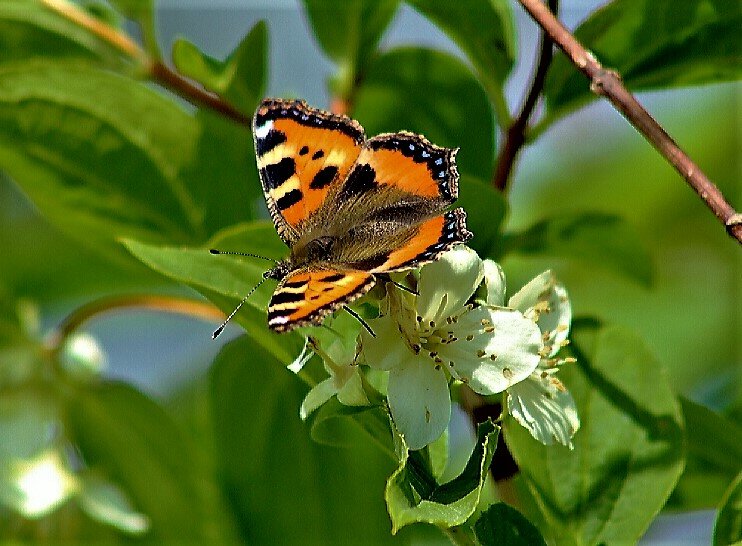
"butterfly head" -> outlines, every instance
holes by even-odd
[[[274,279],[279,281],[288,275],[288,273],[294,269],[293,261],[289,259],[285,259],[277,262],[274,267],[268,270],[263,273],[263,279]]]

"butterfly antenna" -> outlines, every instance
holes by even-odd
[[[210,253],[216,255],[236,255],[248,257],[252,257],[261,259],[275,263],[277,263],[277,260],[259,255],[250,253],[246,253],[233,251],[223,251],[215,249],[210,249]]]
[[[371,328],[363,318],[349,307],[347,305],[343,305],[343,308],[352,316],[359,321],[361,325],[365,328],[368,333],[374,337],[376,337],[376,335]]]
[[[266,279],[265,277],[254,286],[240,302],[236,307],[229,315],[223,323],[214,331],[212,335],[212,339],[216,339],[222,332],[226,326],[230,321],[236,314],[247,300],[261,285]]]
[[[389,283],[390,282],[397,287],[402,290],[415,295],[420,295],[417,291],[410,288],[393,280],[389,279]]]

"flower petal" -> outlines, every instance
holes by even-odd
[[[572,438],[580,425],[574,401],[570,394],[554,376],[546,374],[542,376],[534,374],[532,376],[508,389],[508,410],[517,422],[527,429],[535,439],[546,445],[551,445],[556,442],[572,448]]]
[[[366,363],[372,368],[387,371],[400,365],[415,355],[401,338],[397,322],[389,314],[375,319],[369,320],[369,325],[377,336],[374,337],[364,330],[361,334],[361,352]]]
[[[540,360],[539,352],[542,347],[540,331],[534,322],[524,317],[519,311],[508,309],[483,306],[471,310],[460,317],[453,327],[456,341],[441,346],[440,356],[449,367],[449,371],[456,377],[466,383],[476,392],[483,394],[495,394],[528,377],[536,368]]]
[[[409,449],[419,450],[439,438],[450,422],[451,404],[447,380],[443,370],[434,366],[432,360],[425,356],[418,355],[411,358],[404,365],[390,371],[387,395],[392,416],[398,430],[404,437]]]
[[[551,271],[547,270],[532,280],[518,292],[510,298],[507,306],[521,310],[527,317],[535,319],[543,334],[546,349],[545,353],[549,358],[557,353],[568,336],[571,319],[571,307],[566,290],[562,285],[557,283],[555,276]]]
[[[486,302],[490,305],[499,306],[503,306],[505,301],[506,282],[504,272],[498,263],[489,259],[483,260],[484,278],[484,283],[486,287]]]
[[[438,261],[429,264],[422,268],[418,284],[417,311],[426,324],[432,321],[438,323],[462,309],[468,300],[482,281],[484,272],[481,260],[475,252],[467,247],[461,245],[444,254]]]

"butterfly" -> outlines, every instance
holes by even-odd
[[[388,133],[366,139],[362,126],[352,118],[309,107],[303,100],[264,99],[252,119],[257,165],[268,209],[278,234],[290,249],[290,256],[276,264],[265,276],[279,281],[268,307],[268,327],[277,332],[284,332],[300,326],[320,323],[325,316],[365,294],[374,286],[378,275],[410,269],[435,260],[454,245],[468,241],[473,235],[466,228],[466,214],[462,208],[446,210],[458,197],[458,174],[455,161],[457,150],[435,146],[422,136],[408,132]]]

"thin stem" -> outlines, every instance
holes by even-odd
[[[171,69],[159,60],[155,60],[128,36],[117,29],[91,16],[81,9],[67,0],[41,0],[43,4],[65,18],[85,29],[104,41],[112,45],[125,55],[142,65],[147,75],[157,83],[196,106],[209,108],[240,124],[249,125],[250,117],[242,113],[229,103],[217,95],[207,91]]]
[[[546,32],[542,32],[539,56],[531,86],[522,106],[519,114],[507,131],[503,145],[498,155],[495,174],[493,178],[493,186],[503,192],[507,190],[509,180],[511,176],[515,162],[526,140],[526,132],[528,128],[528,123],[543,89],[549,67],[553,58],[553,41]],[[549,7],[555,13],[558,9],[558,0],[548,0]]]
[[[742,244],[742,214],[737,213],[714,184],[653,118],[623,85],[619,74],[614,71],[605,69],[591,53],[587,51],[540,0],[518,0],[521,4],[583,74],[590,78],[590,89],[598,95],[606,97],[624,116],[676,169],[722,223],[730,235]]]
[[[224,313],[212,304],[195,300],[177,297],[153,295],[124,295],[99,299],[77,309],[65,318],[50,336],[46,343],[49,348],[53,350],[59,347],[66,338],[88,321],[101,315],[129,308],[146,309],[181,314],[210,321],[224,320]]]

